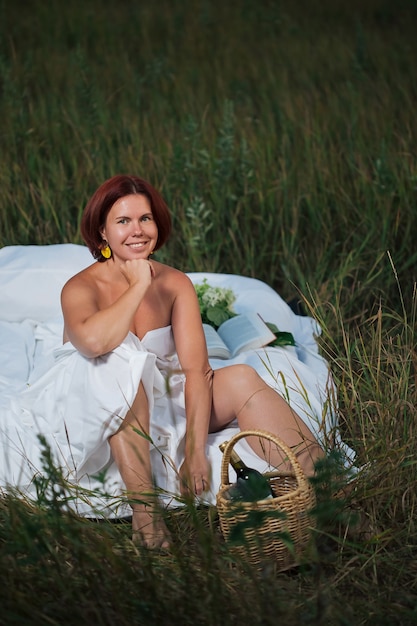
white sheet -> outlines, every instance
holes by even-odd
[[[68,278],[94,261],[86,247],[70,244],[49,246],[13,246],[0,249],[0,419],[11,398],[19,396],[19,391],[35,383],[39,376],[49,371],[54,362],[53,350],[62,343],[63,322],[60,307],[60,294],[62,287]],[[329,370],[326,362],[319,354],[315,338],[321,330],[313,318],[295,315],[277,293],[264,283],[255,279],[235,275],[200,273],[188,274],[194,283],[201,282],[205,277],[211,285],[230,287],[237,296],[235,311],[256,310],[266,321],[275,323],[280,330],[292,332],[296,342],[296,348],[269,348],[265,350],[247,352],[230,361],[210,360],[214,368],[233,363],[250,363],[265,380],[285,397],[289,393],[294,408],[323,442],[337,426],[335,412],[329,409],[328,399],[329,385]],[[219,484],[221,454],[218,448],[219,443],[238,431],[236,427],[209,437],[208,453],[213,467],[213,489],[206,499],[213,504]],[[167,458],[172,457],[177,435],[170,427],[165,430],[161,425],[154,431],[155,443],[167,451]],[[97,498],[85,501],[80,497],[74,507],[81,513],[89,515],[93,509],[104,507],[106,515],[124,514],[115,504],[110,510]],[[177,488],[172,474],[167,479],[163,460],[159,455],[154,464],[154,470],[159,484],[174,492]],[[243,442],[239,442],[240,452],[254,466],[264,469],[264,465]],[[29,445],[28,456],[35,457],[38,444],[36,437]],[[353,458],[353,452],[344,446],[347,457]],[[121,489],[120,481],[115,487],[115,494]],[[174,504],[167,495],[167,503]]]

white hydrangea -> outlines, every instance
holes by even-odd
[[[234,292],[230,289],[219,287],[211,287],[205,278],[201,284],[195,284],[195,287],[199,303],[201,316],[203,323],[209,324],[217,328],[228,319],[236,315],[232,305],[236,299]]]
[[[231,306],[235,299],[234,293],[231,289],[227,289],[218,287],[209,287],[202,297],[202,302],[207,306],[215,306],[221,304],[227,307]]]

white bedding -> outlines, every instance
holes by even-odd
[[[68,278],[92,263],[93,259],[87,248],[70,243],[47,246],[11,246],[0,249],[0,421],[2,409],[28,385],[32,385],[41,374],[48,371],[54,362],[53,350],[62,343],[63,322],[60,307],[60,292]],[[255,310],[267,321],[275,324],[280,330],[291,332],[296,340],[296,348],[269,348],[263,351],[249,351],[230,361],[211,360],[213,368],[239,362],[252,364],[265,380],[285,396],[289,393],[295,410],[300,414],[325,445],[327,437],[334,433],[337,425],[335,412],[329,408],[329,387],[331,396],[334,390],[329,382],[329,366],[319,354],[315,338],[320,332],[319,326],[311,317],[296,316],[275,291],[262,282],[255,279],[234,275],[202,273],[191,273],[190,278],[195,284],[206,278],[210,284],[231,288],[237,297],[234,307],[236,311]],[[233,427],[209,437],[208,450],[213,469],[212,492],[205,498],[213,504],[219,484],[221,455],[217,445],[238,431]],[[165,487],[175,493],[177,489],[172,475],[169,480],[157,475],[164,472],[164,463],[156,462],[154,469],[158,483],[164,483]],[[264,468],[243,441],[239,442],[240,452],[254,466]],[[336,440],[350,459],[354,455],[339,439],[336,431]],[[92,507],[82,505],[75,507],[83,514],[91,514]],[[110,508],[108,515],[120,514],[120,509]],[[172,432],[167,428],[166,439],[172,439]],[[159,444],[165,438],[161,430]]]

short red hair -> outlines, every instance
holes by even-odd
[[[103,262],[107,260],[100,254],[103,243],[102,237],[100,233],[105,224],[108,213],[116,201],[128,195],[139,194],[143,195],[148,199],[154,219],[158,229],[158,238],[154,250],[161,248],[169,238],[172,226],[171,217],[167,204],[159,193],[146,181],[136,176],[130,175],[115,175],[103,183],[95,192],[85,207],[80,226],[82,237],[93,256],[97,260]]]

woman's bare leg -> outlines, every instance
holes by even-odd
[[[150,459],[149,426],[149,413],[147,397],[141,382],[137,395],[120,428],[109,440],[113,456],[125,485],[128,495],[132,500],[132,524],[133,538],[142,542],[147,548],[168,548],[170,544],[170,536],[161,516],[154,488]]]
[[[266,384],[252,367],[245,365],[237,365],[219,369],[214,372],[213,383],[213,410],[210,425],[210,431],[214,432],[224,428],[237,417],[238,423],[241,430],[257,429],[271,432],[284,441],[295,453],[306,475],[311,476],[314,472],[314,463],[323,455],[323,451],[312,433],[302,420],[279,394]],[[272,446],[267,445],[264,439],[249,437],[248,442],[259,456],[268,460],[274,466],[283,466],[283,459]]]

